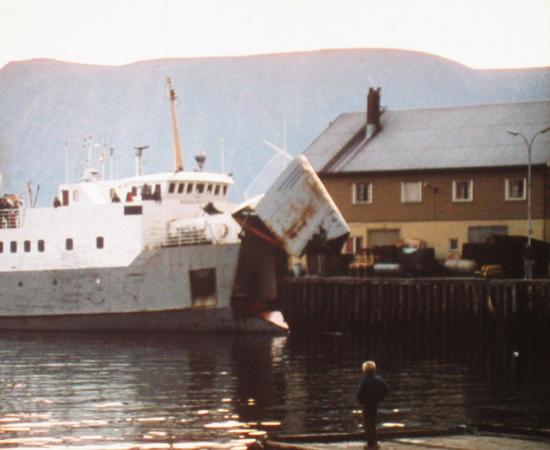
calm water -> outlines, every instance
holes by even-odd
[[[0,333],[0,448],[151,448],[151,443],[171,444],[177,448],[236,448],[265,431],[289,434],[331,431],[358,432],[360,422],[354,397],[360,364],[364,358],[374,358],[393,391],[382,406],[380,421],[387,426],[448,425],[471,424],[487,421],[529,426],[550,426],[550,359],[524,350],[514,357],[514,349],[484,347],[483,351],[446,345],[443,349],[433,342],[382,342],[378,340],[337,335],[243,336],[197,336],[117,334]]]

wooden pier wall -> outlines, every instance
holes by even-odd
[[[527,338],[532,343],[546,344],[550,337],[550,280],[500,280],[451,278],[402,279],[394,278],[305,277],[285,279],[281,302],[283,314],[292,332],[371,332],[382,338],[398,335],[419,338],[428,337],[451,338],[457,336],[461,339],[476,340],[497,335],[505,339]]]

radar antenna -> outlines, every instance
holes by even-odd
[[[147,146],[137,146],[133,148],[136,150],[135,155],[135,176],[140,176],[142,172],[142,170],[141,159],[143,154],[143,150],[144,150],[150,147]]]

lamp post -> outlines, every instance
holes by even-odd
[[[546,133],[550,130],[550,126],[538,131],[533,135],[530,141],[525,135],[515,130],[511,129],[505,130],[513,136],[520,136],[524,141],[527,147],[528,157],[527,191],[527,223],[528,227],[527,234],[527,241],[524,258],[524,279],[532,279],[533,275],[533,266],[534,262],[532,257],[531,246],[532,236],[533,232],[532,227],[532,211],[531,188],[531,182],[532,178],[531,171],[531,158],[533,142],[538,135]]]

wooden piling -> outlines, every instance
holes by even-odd
[[[491,339],[499,339],[507,342],[523,342],[522,346],[536,344],[538,352],[548,347],[549,329],[545,326],[550,320],[550,280],[509,280],[462,278],[401,279],[397,278],[304,277],[285,279],[281,303],[283,312],[292,332],[321,331],[364,333],[374,333],[385,340],[396,335],[431,341],[435,338],[442,343],[455,338],[473,343]]]

